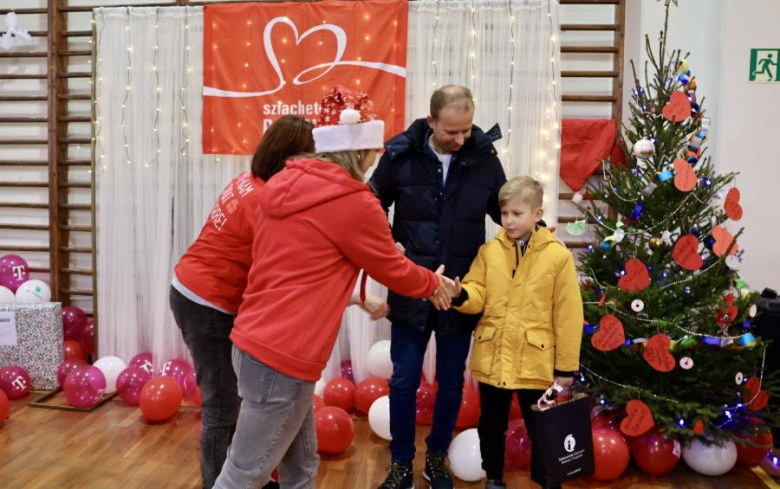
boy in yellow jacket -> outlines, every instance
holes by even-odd
[[[516,393],[526,424],[531,420],[531,406],[543,398],[546,390],[551,387],[559,389],[570,385],[574,374],[578,369],[583,320],[583,308],[573,256],[547,229],[536,225],[542,218],[543,186],[530,177],[515,177],[504,184],[499,193],[502,227],[496,237],[482,246],[452,303],[461,313],[484,314],[475,331],[469,367],[480,388],[481,414],[478,428],[483,468],[487,474],[486,489],[504,488],[503,477],[505,439],[512,396]]]

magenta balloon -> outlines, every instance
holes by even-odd
[[[341,363],[341,376],[353,382],[354,384],[354,375],[351,360],[346,360]]]
[[[160,371],[160,376],[169,376],[174,378],[178,383],[181,389],[182,393],[186,393],[186,387],[185,382],[187,375],[194,369],[189,363],[181,359],[173,359],[163,365]]]
[[[69,404],[74,407],[87,408],[94,406],[101,399],[106,387],[106,380],[104,374],[96,367],[87,365],[74,369],[66,378],[63,389],[66,398]]]
[[[116,387],[118,395],[128,404],[134,406],[139,405],[141,392],[143,388],[152,378],[151,374],[142,368],[137,366],[130,366],[123,370],[117,378]]]
[[[87,323],[87,317],[83,310],[75,306],[67,306],[62,308],[62,320],[63,324],[64,340],[79,340]]]
[[[86,355],[95,354],[95,326],[93,320],[87,320],[86,324],[82,331],[80,340],[83,350]]]
[[[141,368],[148,372],[150,375],[154,375],[153,358],[152,353],[148,352],[142,352],[133,357],[128,365],[129,366],[136,366]]]
[[[23,367],[17,366],[10,366],[0,370],[0,387],[6,394],[9,399],[17,399],[23,397],[28,394],[31,388],[31,380],[29,374]]]
[[[66,359],[60,363],[57,372],[57,379],[58,385],[62,388],[67,377],[75,368],[86,365],[88,364],[82,359],[78,357],[73,357]]]
[[[0,285],[7,287],[14,292],[25,282],[29,279],[30,271],[29,266],[23,258],[17,255],[10,254],[0,257]]]

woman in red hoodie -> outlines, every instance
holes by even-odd
[[[336,340],[341,319],[361,269],[377,281],[400,294],[432,300],[437,308],[448,308],[447,290],[452,290],[453,282],[409,261],[395,248],[385,214],[378,200],[364,182],[364,174],[376,160],[376,151],[383,146],[384,124],[374,116],[373,102],[366,95],[338,86],[324,98],[314,138],[318,155],[289,161],[285,169],[267,183],[261,194],[253,245],[253,260],[246,291],[230,338],[234,341],[233,360],[242,400],[238,424],[216,488],[243,488],[266,483],[277,464],[282,487],[313,488],[319,462],[311,396]]]
[[[251,252],[255,213],[260,189],[269,178],[281,170],[289,157],[314,150],[313,124],[298,116],[283,116],[268,129],[252,160],[251,170],[243,173],[227,185],[212,210],[199,236],[182,257],[176,267],[170,291],[170,306],[195,364],[197,381],[202,393],[202,428],[200,436],[200,459],[203,488],[212,488],[225,460],[228,446],[238,419],[239,403],[236,377],[231,364],[231,342],[229,336],[245,288],[252,257]]]

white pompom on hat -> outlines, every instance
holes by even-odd
[[[317,126],[313,131],[316,152],[323,153],[342,151],[353,151],[371,149],[382,149],[384,141],[384,122],[376,118],[376,114],[373,101],[363,92],[356,92],[346,87],[336,85],[322,100]]]

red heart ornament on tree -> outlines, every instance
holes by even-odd
[[[755,411],[759,411],[766,407],[768,403],[768,395],[766,391],[760,390],[755,396],[752,401],[748,406],[750,410]]]
[[[703,265],[703,258],[698,254],[699,241],[697,237],[691,234],[687,234],[679,238],[674,247],[672,254],[673,259],[683,268],[690,271],[699,270]]]
[[[640,259],[631,259],[626,263],[625,270],[625,275],[618,280],[618,287],[625,292],[630,292],[641,291],[650,285],[650,277],[646,266]]]
[[[674,180],[675,186],[678,190],[685,192],[689,192],[696,186],[697,180],[697,175],[689,163],[681,158],[675,159],[673,164],[676,175]]]
[[[704,425],[702,421],[701,420],[697,420],[694,426],[693,431],[695,434],[703,434],[704,432]]]
[[[728,250],[734,241],[734,246],[730,249],[729,255],[733,255],[736,254],[739,248],[735,241],[733,236],[729,231],[722,227],[719,226],[712,229],[712,235],[715,241],[713,247],[713,251],[718,257],[722,257]]]
[[[671,96],[670,102],[664,106],[662,114],[665,118],[673,122],[682,122],[690,116],[691,110],[691,105],[686,95],[680,91],[675,91]]]
[[[620,424],[620,430],[625,434],[629,436],[641,436],[655,425],[652,414],[649,408],[643,401],[634,399],[629,401],[626,406],[627,417],[622,420]]]
[[[747,391],[749,395],[748,397],[752,397],[760,388],[761,382],[757,377],[751,377],[745,385],[744,387]]]
[[[724,209],[728,217],[733,220],[736,221],[740,220],[743,215],[743,210],[740,201],[741,195],[739,190],[735,187],[730,190],[727,194],[724,204]]]
[[[669,351],[671,344],[670,338],[665,334],[656,334],[648,339],[643,355],[644,359],[655,369],[662,372],[668,372],[674,369],[676,364],[675,358]]]
[[[592,345],[597,349],[601,351],[608,351],[613,350],[623,345],[625,341],[624,330],[622,323],[615,315],[607,315],[602,317],[599,323],[599,329],[591,338]]]

